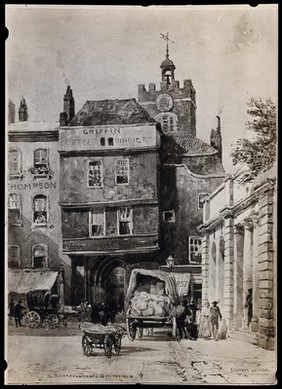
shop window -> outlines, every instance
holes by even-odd
[[[166,113],[168,112],[157,115],[155,118],[155,120],[161,124],[162,131],[166,134],[172,133],[176,133],[178,129],[177,126],[177,115],[173,113]]]
[[[8,267],[13,268],[19,268],[20,266],[20,246],[16,245],[9,245],[8,248]]]
[[[91,237],[95,237],[104,236],[105,234],[105,217],[104,210],[91,210],[90,213],[90,235]]]
[[[44,226],[47,224],[48,218],[48,206],[47,197],[44,195],[35,195],[33,199],[33,221],[35,225]]]
[[[129,160],[127,159],[123,159],[116,161],[115,173],[116,177],[116,184],[121,185],[128,184],[129,182]]]
[[[21,175],[22,170],[21,161],[21,151],[16,149],[11,149],[13,150],[9,150],[8,157],[8,169],[9,175],[14,176]]]
[[[118,219],[119,231],[119,235],[131,235],[132,233],[133,227],[132,212],[132,208],[128,207],[120,207],[118,211]]]
[[[189,237],[189,262],[192,263],[197,264],[201,264],[202,260],[202,238],[200,237]]]
[[[198,196],[198,209],[203,209],[203,203],[206,197],[210,196],[209,195],[208,193],[199,193]]]
[[[9,194],[8,203],[8,219],[10,224],[13,225],[20,225],[21,223],[21,198],[19,194]]]
[[[32,266],[35,268],[43,268],[48,266],[48,247],[46,244],[42,243],[41,244],[37,244],[33,246],[32,247]]]
[[[175,223],[175,212],[174,210],[170,210],[168,211],[164,211],[163,214],[163,221],[169,223]]]
[[[89,162],[88,175],[88,187],[91,188],[101,188],[103,185],[103,176],[102,161],[91,161]]]

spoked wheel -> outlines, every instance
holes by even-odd
[[[54,329],[54,328],[58,327],[59,323],[59,319],[58,315],[54,314],[49,314],[46,318],[45,324],[49,327]]]
[[[104,341],[104,352],[107,357],[107,358],[111,358],[112,352],[112,340],[109,334],[106,334]]]
[[[92,348],[86,336],[84,335],[82,339],[82,346],[83,354],[87,356],[88,358],[91,354]]]
[[[128,337],[132,342],[135,339],[137,330],[136,327],[136,325],[132,319],[128,318],[126,320],[127,335]]]
[[[115,353],[118,355],[120,353],[121,349],[121,338],[119,335],[116,339],[115,337],[114,347]]]
[[[41,319],[39,314],[38,313],[34,311],[29,311],[31,312],[28,312],[25,318],[25,321],[28,327],[33,328],[37,328],[39,327],[41,323]]]
[[[140,326],[137,330],[137,335],[140,340],[143,336],[143,328],[141,327]]]

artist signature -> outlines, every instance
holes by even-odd
[[[245,372],[252,373],[264,372],[268,372],[270,371],[266,368],[261,367],[247,368],[244,367],[240,368],[231,368],[230,370],[231,372],[242,373],[247,373]]]

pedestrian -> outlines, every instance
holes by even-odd
[[[16,327],[21,326],[22,311],[24,308],[21,301],[19,301],[14,307],[14,311],[15,323]]]
[[[210,313],[209,317],[210,321],[212,338],[215,340],[218,340],[217,336],[217,332],[219,327],[219,322],[222,318],[222,316],[219,307],[216,305],[218,304],[217,301],[213,301],[212,304],[212,306],[210,308]]]
[[[10,317],[14,317],[14,311],[15,303],[12,297],[9,304],[9,315]]]
[[[245,307],[247,311],[247,325],[249,326],[251,322],[253,313],[253,307],[252,298],[253,300],[252,292],[252,288],[249,288],[248,291],[248,295],[247,293]]]
[[[200,315],[199,332],[198,336],[201,338],[206,339],[210,339],[211,337],[211,332],[210,313],[210,305],[208,301],[206,301]]]
[[[176,307],[174,315],[175,315],[176,321],[176,326],[179,340],[185,337],[187,337],[186,328],[187,316],[192,316],[192,312],[190,310],[188,306],[188,302],[187,300],[183,300],[181,304]]]

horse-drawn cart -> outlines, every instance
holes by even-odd
[[[83,323],[81,327],[83,331],[82,344],[82,348],[83,354],[89,357],[92,353],[94,348],[104,349],[104,352],[107,358],[111,358],[112,352],[112,348],[118,356],[121,350],[121,340],[124,335],[125,331],[121,326],[110,324],[106,326],[100,325],[102,324]]]
[[[138,269],[134,269],[131,274],[127,295],[127,301],[129,307],[126,313],[126,319],[127,335],[129,339],[133,341],[136,336],[143,337],[143,328],[166,328],[172,331],[173,336],[176,336],[176,321],[173,312],[174,308],[179,304],[179,297],[175,277],[169,273],[157,270]]]

